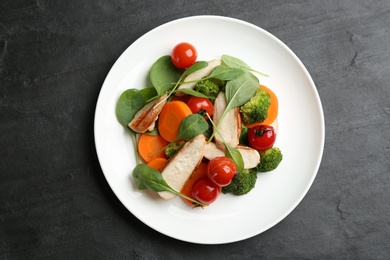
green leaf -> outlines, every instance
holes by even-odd
[[[173,189],[166,183],[161,174],[158,170],[152,168],[144,164],[138,164],[133,170],[132,174],[135,182],[138,189],[142,190],[147,189],[157,192],[167,191],[172,192]]]
[[[240,59],[229,55],[222,55],[221,60],[222,64],[223,64],[232,68],[234,68],[247,69],[245,70],[256,72],[264,76],[269,76],[269,75],[259,71],[257,71],[251,68],[250,66]]]
[[[135,89],[131,89],[124,91],[120,96],[117,102],[116,107],[116,114],[117,118],[121,125],[127,128],[128,125],[133,118],[136,112],[138,112],[146,103],[146,102],[143,96],[139,90]]]
[[[190,139],[195,137],[205,132],[208,128],[208,124],[204,117],[198,114],[192,114],[184,118],[180,124],[178,134],[175,139],[175,141],[183,139]]]
[[[250,66],[240,59],[229,55],[222,55],[221,60],[223,65],[224,64],[232,68],[239,68],[239,69],[243,68],[248,70],[251,69]]]
[[[182,197],[193,202],[194,205],[203,207],[209,205],[193,199],[175,190],[166,183],[161,174],[158,170],[152,168],[147,165],[143,164],[138,164],[133,170],[132,175],[136,185],[138,189],[143,190],[150,190],[156,192],[160,192],[167,191]]]
[[[181,78],[182,78],[189,75],[190,74],[191,74],[196,71],[206,67],[208,66],[208,62],[204,61],[198,61],[196,62],[189,67],[189,68],[185,70],[181,76]]]
[[[239,68],[230,67],[221,65],[220,65],[216,67],[215,67],[212,72],[207,78],[214,78],[219,80],[226,81],[232,80],[240,77],[246,72]]]
[[[159,58],[152,66],[149,72],[149,77],[153,86],[156,90],[156,92],[160,95],[166,91],[172,88],[172,82],[177,82],[180,78],[181,72],[174,66],[169,55],[167,55]]]
[[[225,111],[227,111],[235,107],[241,106],[250,100],[256,92],[259,87],[259,83],[257,78],[253,74],[246,72],[243,76],[234,80],[228,81],[226,85],[226,93],[227,107]]]
[[[184,89],[178,89],[174,92],[179,92],[193,96],[205,98],[214,99],[214,97],[210,97],[199,92],[192,89],[182,88]]]
[[[158,95],[156,89],[153,87],[150,87],[146,88],[140,89],[140,91],[142,95],[146,101],[150,101],[155,98],[159,96]]]
[[[233,160],[237,166],[237,172],[242,172],[244,169],[244,163],[243,158],[241,154],[238,150],[227,143],[225,141],[225,148],[226,146],[225,153],[226,157],[227,157]]]

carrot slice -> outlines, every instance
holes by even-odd
[[[161,171],[161,170],[167,162],[168,160],[165,158],[155,158],[153,159],[149,162],[146,164],[150,167],[159,171]]]
[[[195,182],[200,179],[207,176],[207,163],[203,162],[201,162],[195,170],[190,177],[186,182],[181,191],[181,193],[191,198],[193,197],[192,194],[192,187]],[[186,199],[183,200],[192,205],[193,202],[192,202]]]
[[[278,100],[276,94],[271,90],[265,86],[264,85],[260,85],[259,90],[265,90],[270,96],[270,106],[268,110],[268,114],[266,118],[263,122],[258,122],[251,124],[246,124],[247,127],[251,128],[258,125],[271,125],[276,119],[278,115]]]
[[[173,101],[167,103],[163,108],[159,116],[158,127],[159,132],[162,137],[167,141],[172,142],[176,137],[178,133],[179,126],[181,122],[184,118],[192,113],[190,109],[187,104],[181,101]]]
[[[151,156],[150,155],[168,145],[169,143],[159,135],[156,135],[142,134],[139,139],[138,142],[138,151],[141,158],[147,163],[156,158],[166,158],[165,151],[163,150],[160,152]]]

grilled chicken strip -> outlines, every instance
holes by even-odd
[[[258,151],[250,147],[241,145],[239,145],[235,148],[241,153],[244,163],[244,169],[250,169],[256,167],[260,162],[260,155]],[[204,148],[204,157],[210,160],[216,157],[223,156],[225,156],[225,154],[222,150],[218,149],[214,143],[207,143]]]
[[[216,66],[221,65],[221,61],[219,60],[213,60],[208,62],[208,66],[199,70],[196,71],[188,75],[184,80],[184,82],[190,82],[192,83],[185,83],[181,84],[178,88],[178,90],[183,89],[192,89],[196,86],[197,82],[192,82],[193,81],[198,81],[205,77],[210,75],[212,71]],[[180,92],[176,92],[176,96],[180,96],[184,95],[184,94]]]
[[[133,130],[138,133],[143,133],[147,131],[151,131],[153,130],[155,126],[155,122],[157,119],[162,109],[166,103],[166,94],[155,100],[153,101],[148,103],[141,109],[136,113],[133,119],[129,124],[128,126]],[[156,107],[154,106],[160,102],[162,102]]]
[[[161,174],[163,178],[169,186],[176,190],[180,192],[187,180],[191,175],[201,161],[203,157],[203,149],[206,142],[205,136],[201,134],[188,141],[169,161],[164,167]],[[165,192],[159,192],[159,194],[163,199],[168,200],[174,198],[176,195],[172,193],[163,191]]]
[[[224,140],[233,147],[235,147],[238,145],[241,132],[241,119],[238,107],[232,109],[228,111],[221,123],[219,123],[224,112],[227,106],[226,98],[225,93],[221,91],[215,100],[214,106],[213,119],[215,125],[219,125],[218,127],[218,131],[215,135],[215,142],[217,147],[223,151],[225,150],[225,145],[223,141]]]

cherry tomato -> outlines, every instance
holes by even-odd
[[[275,131],[273,127],[272,126],[264,125],[259,125],[250,129],[248,133],[248,141],[251,146],[255,149],[259,151],[264,151],[269,149],[274,145],[276,137]]]
[[[229,158],[222,156],[220,157],[216,157],[209,161],[207,168],[207,173],[209,178],[216,184],[221,187],[229,185],[237,171],[237,168],[235,163]]]
[[[197,51],[194,46],[188,43],[184,42],[177,44],[173,49],[171,55],[171,59],[173,63],[177,68],[184,69],[189,67],[196,61],[197,57]]]
[[[192,196],[197,200],[203,203],[208,204],[209,204],[215,201],[220,194],[221,190],[222,189],[210,180],[211,179],[205,178],[201,178],[195,182],[192,188]]]
[[[213,105],[209,99],[200,97],[193,96],[188,100],[187,104],[193,113],[199,113],[204,116],[207,121],[208,118],[206,112],[208,113],[210,117],[213,115],[213,109],[214,111]]]

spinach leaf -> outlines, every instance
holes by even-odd
[[[221,65],[219,65],[212,70],[212,73],[206,78],[214,78],[219,80],[226,81],[232,80],[240,77],[246,72],[239,68],[230,67]]]
[[[174,92],[179,92],[193,96],[212,99],[216,98],[214,97],[210,97],[192,89],[182,88],[184,89],[178,89]]]
[[[148,87],[146,88],[140,89],[140,91],[145,100],[148,102],[152,101],[154,98],[158,97],[158,95],[156,89],[153,87]]]
[[[159,95],[172,88],[172,82],[175,82],[179,80],[181,73],[173,64],[169,55],[167,55],[159,58],[152,66],[149,72],[149,77],[153,86],[156,90]]]
[[[259,71],[257,71],[251,68],[250,66],[240,59],[229,55],[222,55],[221,61],[223,62],[221,63],[232,68],[234,68],[247,69],[245,70],[256,72],[264,76],[266,76],[268,77],[269,75]]]
[[[193,64],[187,69],[182,73],[181,78],[181,79],[190,74],[191,74],[196,71],[206,67],[208,66],[208,63],[205,61],[198,61]]]
[[[243,68],[249,70],[251,69],[250,66],[245,63],[245,62],[238,58],[228,55],[224,54],[226,55],[222,55],[221,59],[222,63],[223,64],[232,68]]]
[[[174,141],[175,141],[183,139],[190,139],[195,137],[205,132],[208,128],[208,124],[204,117],[199,114],[191,114],[184,118],[180,124],[178,133]]]
[[[133,170],[132,175],[136,185],[138,189],[143,190],[150,190],[156,192],[160,192],[167,191],[182,197],[193,202],[195,206],[199,206],[203,207],[209,205],[193,199],[175,190],[166,183],[161,174],[158,170],[152,168],[147,165],[143,164],[138,164]]]
[[[241,154],[238,150],[227,143],[225,141],[225,148],[226,146],[225,153],[226,157],[227,157],[233,160],[237,166],[237,172],[242,172],[244,169],[244,163],[243,158]]]
[[[133,170],[132,174],[135,182],[138,189],[142,190],[147,189],[157,192],[166,191],[170,191],[171,193],[173,189],[166,183],[161,174],[158,170],[152,168],[144,164],[138,164]]]
[[[135,89],[128,89],[121,94],[117,102],[116,107],[116,114],[117,118],[121,125],[127,128],[128,125],[133,118],[136,112],[138,112],[146,103],[146,102],[143,96],[139,90]]]
[[[243,76],[234,80],[228,81],[226,85],[226,93],[227,107],[225,111],[229,110],[235,107],[240,106],[244,104],[250,100],[256,92],[259,87],[259,82],[257,78],[253,74],[246,72]]]

